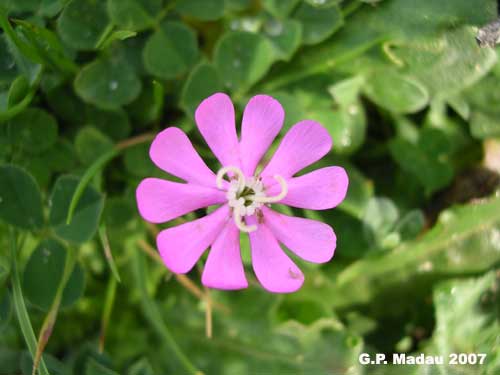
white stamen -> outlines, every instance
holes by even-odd
[[[271,197],[267,197],[265,193],[265,188],[260,178],[254,176],[246,178],[242,171],[237,167],[231,166],[227,166],[218,171],[216,179],[216,184],[219,189],[223,189],[224,176],[230,173],[235,177],[230,178],[227,188],[226,195],[229,206],[232,210],[233,217],[235,224],[240,231],[247,233],[255,231],[258,225],[247,225],[244,221],[244,217],[251,216],[259,212],[259,210],[264,204],[277,202],[285,198],[288,192],[288,187],[284,178],[276,174],[274,177],[280,185],[281,190],[278,195]]]
[[[222,189],[223,177],[229,172],[231,172],[235,174],[238,178],[238,192],[240,192],[244,189],[245,185],[245,178],[243,173],[239,168],[232,166],[228,166],[220,169],[217,174],[216,180],[216,184],[219,189]]]
[[[286,182],[282,176],[278,175],[274,175],[273,177],[275,178],[280,185],[281,189],[280,193],[278,195],[271,197],[261,196],[256,194],[254,195],[248,196],[252,201],[262,203],[274,203],[279,201],[285,198],[288,192],[288,187]]]
[[[257,226],[255,225],[248,226],[243,222],[242,217],[239,206],[238,206],[234,208],[233,215],[235,223],[235,224],[240,231],[247,233],[253,232],[253,231],[257,230]]]

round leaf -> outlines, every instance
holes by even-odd
[[[278,18],[286,18],[299,2],[301,0],[262,0],[262,6],[270,13],[274,16]]]
[[[11,142],[21,146],[25,150],[30,153],[39,153],[48,149],[56,142],[57,136],[57,123],[55,118],[50,114],[44,110],[36,108],[29,108],[10,120],[9,127]]]
[[[107,6],[108,12],[111,19],[114,24],[126,30],[139,31],[145,29],[154,25],[156,16],[161,10],[162,4],[162,0],[107,0]]]
[[[101,131],[101,132],[114,140],[119,140],[125,138],[130,134],[131,126],[126,112],[121,109],[113,111],[108,111],[100,110],[90,105],[87,109],[87,122]]]
[[[260,35],[246,32],[230,32],[220,38],[215,48],[214,57],[215,66],[227,87],[233,90],[243,90],[255,83],[268,71],[275,58],[273,48],[269,40]]]
[[[340,10],[337,5],[325,7],[314,7],[306,3],[302,3],[297,9],[293,16],[303,25],[303,43],[309,45],[316,44],[324,40],[330,36],[343,25],[343,18]]]
[[[41,241],[32,253],[24,270],[23,281],[23,293],[30,302],[43,310],[50,309],[63,275],[67,253],[67,250],[58,242],[52,239]],[[83,293],[84,287],[84,274],[82,269],[77,262],[73,271],[66,284],[61,302],[61,307],[68,307],[77,301]]]
[[[414,113],[424,108],[427,104],[429,100],[429,94],[426,88],[418,81],[412,78],[400,74],[391,70],[379,72],[370,76],[364,88],[364,93],[376,104],[390,111],[397,113]]]
[[[80,130],[75,140],[75,145],[76,151],[83,164],[90,164],[103,154],[112,149],[113,143],[110,139],[95,128],[87,125]]]
[[[202,20],[208,21],[217,19],[223,16],[224,12],[224,0],[179,0],[176,5],[176,9],[183,15],[190,16]]]
[[[134,146],[127,149],[124,153],[124,161],[125,169],[132,175],[139,177],[144,177],[151,176],[156,173],[158,173],[158,168],[156,168],[149,158],[149,145],[145,144],[139,144]]]
[[[202,100],[216,92],[222,91],[222,84],[215,68],[210,64],[206,63],[202,63],[192,70],[184,86],[181,97],[181,102],[186,112],[193,116],[196,109]]]
[[[57,27],[59,33],[64,42],[73,48],[81,50],[90,50],[95,49],[96,45],[108,24],[108,18],[104,1],[90,0],[73,0],[65,7],[58,20]]]
[[[329,131],[334,141],[334,152],[338,154],[351,154],[357,150],[363,143],[365,139],[366,129],[366,117],[364,111],[363,106],[358,103],[354,103],[346,107],[334,112],[329,122],[326,122],[325,125]]]
[[[277,56],[281,59],[287,61],[291,58],[294,53],[298,48],[301,42],[302,30],[302,26],[297,20],[286,20],[282,22],[277,20],[270,20],[264,24],[264,31],[272,43],[276,51]]]
[[[112,58],[100,59],[96,60],[83,68],[76,77],[75,84],[75,89],[78,95],[86,101],[102,109],[116,109],[134,100],[139,94],[141,90],[141,83],[131,66],[120,59],[116,59]]]
[[[197,42],[195,33],[188,27],[181,23],[168,21],[162,24],[160,28],[148,39],[143,52],[144,63],[147,70],[152,74],[165,79],[171,79],[187,71],[190,66],[195,63],[198,56]]]
[[[0,218],[8,223],[21,228],[33,230],[39,228],[43,225],[43,217],[41,195],[37,184],[32,176],[19,167],[12,165],[2,165],[0,169]]]
[[[87,186],[81,196],[74,212],[72,220],[70,224],[66,224],[66,220],[71,200],[78,184],[79,179],[73,176],[66,175],[59,178],[56,182],[53,189],[51,197],[51,209],[49,218],[51,226],[58,236],[70,242],[77,243],[82,243],[92,238],[96,232],[103,206],[103,196],[91,186]]]

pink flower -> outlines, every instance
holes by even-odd
[[[305,276],[280,247],[280,242],[302,259],[316,263],[328,262],[333,256],[336,245],[336,237],[331,227],[318,221],[284,215],[271,209],[272,204],[277,203],[305,209],[321,210],[330,209],[342,202],[347,192],[348,178],[344,169],[336,166],[322,168],[295,178],[296,173],[320,159],[330,151],[332,142],[328,132],[317,122],[306,120],[299,122],[289,130],[269,162],[260,173],[256,173],[256,168],[283,125],[284,111],[279,102],[270,96],[257,95],[248,102],[243,115],[240,141],[236,133],[234,108],[229,96],[218,92],[204,100],[196,110],[195,118],[199,131],[223,167],[215,175],[207,166],[196,151],[185,133],[179,128],[169,127],[157,135],[150,148],[150,157],[158,167],[187,182],[181,183],[155,178],[146,178],[138,186],[136,195],[139,212],[144,219],[153,223],[166,222],[198,209],[214,205],[221,205],[205,217],[164,230],[157,236],[157,247],[166,266],[174,273],[186,273],[190,271],[207,248],[211,247],[202,276],[202,283],[207,287],[230,290],[248,287],[240,252],[240,232],[249,233],[252,264],[256,277],[266,290],[278,293],[294,292],[302,286]]]

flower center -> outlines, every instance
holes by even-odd
[[[255,177],[245,178],[244,174],[238,167],[231,166],[221,168],[217,174],[216,183],[219,189],[223,189],[223,178],[227,173],[232,173],[226,195],[228,203],[232,210],[235,225],[243,232],[251,232],[257,229],[256,225],[247,226],[242,217],[253,215],[260,212],[260,207],[264,204],[274,203],[283,199],[287,194],[288,190],[286,182],[280,175],[273,176],[281,186],[281,190],[278,195],[270,197],[266,196],[264,186],[260,177]]]

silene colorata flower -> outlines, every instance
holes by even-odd
[[[326,129],[316,121],[304,120],[291,127],[266,165],[258,169],[259,163],[282,127],[285,114],[279,102],[270,96],[258,95],[250,99],[243,113],[240,140],[236,130],[234,105],[226,94],[216,93],[203,101],[196,110],[195,118],[198,129],[221,166],[217,173],[211,171],[201,158],[184,132],[176,127],[168,127],[157,135],[150,147],[150,157],[157,167],[186,182],[182,183],[156,178],[146,178],[139,185],[136,192],[138,210],[144,219],[153,223],[163,223],[199,209],[215,205],[219,206],[204,217],[161,231],[157,237],[157,246],[166,267],[175,273],[188,273],[206,250],[210,248],[202,276],[202,284],[208,287],[227,290],[242,289],[248,286],[240,251],[240,231],[249,235],[252,266],[258,280],[266,290],[276,293],[287,293],[297,291],[304,283],[304,275],[281,247],[280,243],[304,260],[315,263],[328,262],[333,256],[336,246],[336,235],[330,226],[318,221],[285,215],[271,208],[277,204],[312,210],[326,210],[337,206],[345,198],[349,180],[344,169],[337,166],[326,167],[295,177],[298,172],[325,156],[331,150],[332,140]]]

